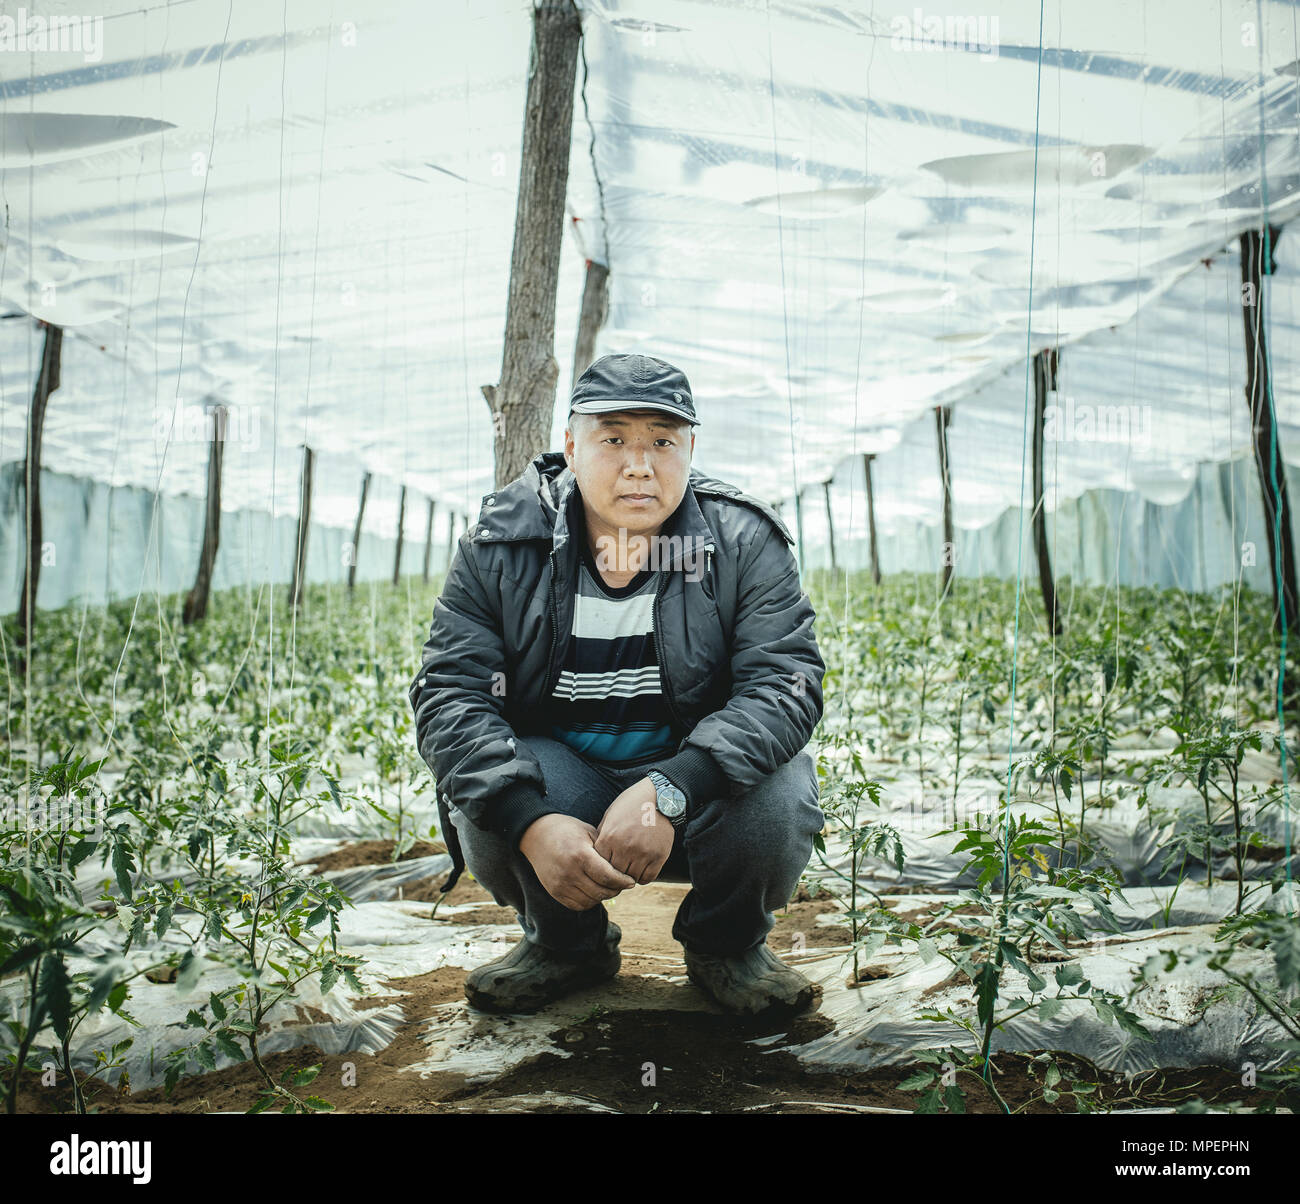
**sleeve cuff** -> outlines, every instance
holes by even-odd
[[[497,797],[493,810],[493,822],[496,830],[503,834],[515,850],[527,828],[541,816],[555,812],[559,809],[546,801],[541,790],[533,782],[514,782]]]
[[[725,772],[709,753],[688,744],[671,757],[645,768],[656,769],[686,796],[688,808],[694,808],[726,794],[727,780]]]

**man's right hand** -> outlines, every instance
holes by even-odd
[[[561,813],[550,813],[534,821],[526,830],[520,841],[519,849],[531,864],[541,884],[553,898],[571,910],[585,911],[635,885],[637,880],[617,870],[593,848],[598,829],[584,821]]]

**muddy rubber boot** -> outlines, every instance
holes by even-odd
[[[743,953],[730,956],[701,954],[683,950],[689,979],[725,1009],[737,1015],[766,1018],[795,1015],[807,1009],[819,994],[816,986],[800,973],[780,960],[764,942]]]
[[[619,946],[622,931],[610,920],[603,947],[596,953],[580,958],[562,956],[524,939],[503,956],[470,972],[465,982],[465,995],[471,1005],[478,1010],[497,1013],[531,1012],[582,987],[592,985],[617,975],[621,965]]]

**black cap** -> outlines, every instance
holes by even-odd
[[[681,370],[662,360],[638,354],[612,354],[601,357],[589,366],[576,383],[571,396],[570,411],[591,414],[645,408],[669,412],[694,425],[699,425],[688,380]]]

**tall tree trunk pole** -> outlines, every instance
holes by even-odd
[[[955,549],[952,509],[951,483],[947,428],[951,419],[951,408],[946,406],[935,406],[938,453],[941,477],[944,551],[942,558],[942,598],[946,597],[950,591],[954,571]]]
[[[309,446],[304,445],[301,482],[299,519],[292,579],[289,596],[289,605],[292,610],[298,608],[305,586],[304,582],[309,530],[311,501],[312,497],[315,453]]]
[[[533,457],[548,448],[559,368],[554,355],[555,298],[563,231],[577,55],[582,25],[572,0],[535,0],[516,218],[500,383],[481,387],[492,415],[496,488],[501,488],[524,471]]]
[[[1251,418],[1255,459],[1263,500],[1275,605],[1274,624],[1280,632],[1284,618],[1289,633],[1297,633],[1300,611],[1297,605],[1297,584],[1288,487],[1278,437],[1272,394],[1265,322],[1262,275],[1272,275],[1276,267],[1271,256],[1282,228],[1269,226],[1267,234],[1268,260],[1266,264],[1264,232],[1250,229],[1240,236],[1243,317],[1245,330],[1247,379],[1246,392]]]
[[[1054,635],[1061,634],[1061,625],[1057,605],[1055,586],[1047,539],[1044,494],[1044,438],[1046,395],[1049,389],[1055,392],[1057,380],[1057,353],[1054,348],[1037,351],[1034,358],[1035,401],[1032,456],[1033,496],[1033,529],[1040,583],[1050,632]]]
[[[49,396],[60,387],[63,327],[42,323],[45,331],[41,362],[30,406],[24,467],[26,551],[22,586],[20,590],[16,640],[30,651],[34,626],[34,616],[41,564],[42,546],[42,518],[40,494],[41,455],[45,415]]]
[[[399,583],[402,552],[407,490],[407,486],[403,484],[400,491],[399,512],[396,536],[396,547],[392,583],[396,587]]]
[[[607,317],[608,311],[608,267],[588,258],[577,333],[575,344],[571,389],[594,359],[596,338]]]
[[[430,573],[430,561],[432,545],[433,525],[435,510],[435,500],[431,498],[428,501],[426,532],[422,572],[422,580],[424,584],[428,584]]]
[[[833,517],[830,496],[830,480],[825,480],[822,485],[828,528],[828,534],[831,571],[833,575],[837,573],[837,563]]]
[[[881,573],[879,563],[872,474],[871,465],[875,455],[863,453],[863,459],[866,487],[870,558],[870,563],[873,583],[878,586],[881,582]]]
[[[214,565],[219,545],[223,451],[228,418],[228,408],[222,404],[212,409],[213,431],[210,442],[206,497],[205,524],[196,580],[184,603],[182,615],[183,624],[188,625],[201,621],[206,615]]]
[[[347,585],[350,594],[354,589],[359,555],[359,548],[362,531],[362,526],[372,474],[370,471],[366,471],[363,478],[362,487],[351,547],[351,554],[348,568]]]

